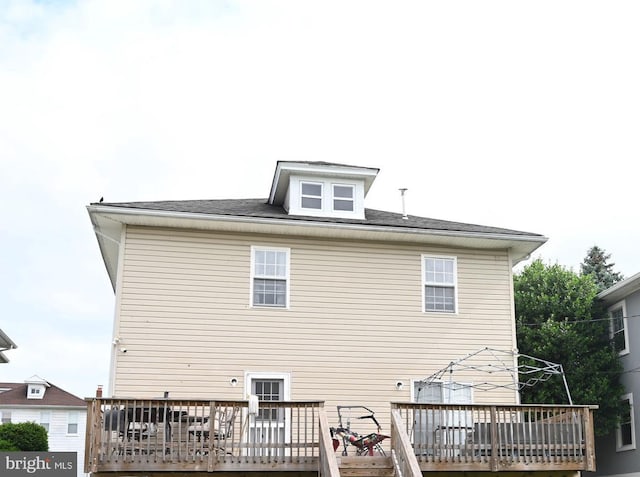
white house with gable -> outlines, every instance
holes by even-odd
[[[83,471],[85,438],[86,430],[86,404],[84,400],[54,385],[38,376],[34,375],[22,383],[0,383],[0,415],[1,423],[13,423],[34,422],[43,426],[47,431],[48,436],[49,452],[77,452],[77,476],[82,477],[86,475]]]

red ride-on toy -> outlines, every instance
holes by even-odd
[[[339,426],[330,428],[333,444],[334,451],[336,451],[340,445],[340,438],[343,444],[342,456],[347,456],[349,445],[355,446],[357,456],[365,455],[372,456],[377,452],[381,455],[386,455],[380,443],[391,436],[380,434],[380,425],[374,416],[374,412],[370,409],[364,406],[356,405],[358,406],[337,406],[339,421]],[[377,431],[362,435],[350,429],[350,415],[352,409],[364,409],[368,414],[357,416],[356,419],[371,419],[376,425]],[[343,414],[346,409],[349,413],[345,424],[343,424]]]

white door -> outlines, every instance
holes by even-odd
[[[469,411],[450,409],[445,410],[429,409],[421,409],[417,411],[414,426],[414,445],[419,454],[426,455],[440,454],[444,451],[448,454],[456,454],[455,449],[464,442],[469,429],[472,425],[472,416]],[[467,384],[451,382],[433,382],[429,383],[414,381],[413,402],[433,404],[472,404],[472,387]]]
[[[259,401],[259,408],[256,415],[249,416],[250,423],[247,437],[250,455],[269,456],[283,456],[289,454],[285,447],[290,439],[287,423],[289,414],[288,410],[281,406],[269,406],[269,402],[289,400],[289,384],[288,375],[276,374],[250,374],[248,382],[251,394],[257,396]]]

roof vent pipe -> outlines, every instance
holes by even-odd
[[[405,206],[405,192],[409,189],[405,188],[400,188],[399,191],[401,192],[402,204],[402,218],[406,220],[408,217],[406,213]]]

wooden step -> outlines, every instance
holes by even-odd
[[[395,473],[391,457],[383,456],[341,456],[337,458],[341,477],[393,477]]]

